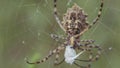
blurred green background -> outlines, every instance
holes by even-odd
[[[54,56],[52,57],[47,61],[38,65],[30,65],[26,63],[25,62],[25,57],[26,57],[31,61],[35,61],[44,57],[48,54],[50,50],[52,50],[58,46],[59,44],[50,37],[51,32],[53,34],[64,35],[64,33],[60,28],[56,22],[53,13],[53,0],[0,0],[0,68],[54,68],[53,64],[54,62]],[[104,9],[102,13],[102,16],[98,23],[91,29],[87,32],[85,34],[82,38],[83,39],[94,39],[96,42],[96,44],[100,44],[104,51],[99,61],[93,63],[91,68],[120,68],[120,0],[104,0]],[[58,6],[59,15],[61,20],[64,13],[66,12],[67,8],[69,8],[75,3],[76,3],[83,8],[85,12],[89,14],[88,21],[90,22],[94,19],[97,14],[98,9],[100,4],[100,0],[58,0],[57,4]],[[68,68],[66,67],[73,68],[79,68],[74,65],[70,65],[64,62],[64,63],[60,65],[55,67],[56,68]]]

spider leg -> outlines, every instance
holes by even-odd
[[[52,51],[50,51],[49,55],[44,58],[41,60],[34,62],[29,62],[26,58],[25,62],[26,60],[26,63],[31,64],[38,64],[44,62],[49,59],[52,55],[57,53],[59,51],[57,50],[62,50],[64,45],[60,45],[62,46],[59,46],[55,49]]]
[[[60,51],[64,49],[64,46],[63,48],[59,48],[59,49],[56,54],[54,65],[58,65],[64,62],[65,59],[61,60],[63,61],[58,62]]]
[[[90,49],[86,49],[86,51],[88,51],[90,55],[89,54],[89,59],[88,60],[84,60],[76,59],[75,60],[86,62],[93,62],[98,60],[101,54],[101,48],[99,46],[93,45],[88,45],[88,48]],[[95,57],[93,57],[93,54],[91,50],[93,50],[91,48],[97,48],[98,50],[98,51]],[[91,64],[90,63],[84,68],[90,68]]]
[[[34,62],[29,62],[26,58],[26,62],[29,64],[38,64],[46,61],[46,59],[47,61],[49,57],[50,58],[55,52],[56,54],[56,49],[54,50],[51,52],[51,50],[48,56],[47,56],[41,60]]]
[[[94,45],[87,45],[86,47],[90,48],[87,50],[90,54],[89,60],[93,62],[93,61],[97,61],[99,58],[101,54],[102,48],[100,46]],[[97,56],[93,57],[93,54],[91,50],[94,48],[98,50],[96,55]]]
[[[65,59],[66,58],[62,59],[63,60],[56,64],[58,65],[62,64],[65,60]]]
[[[54,0],[54,16],[57,22],[61,28],[61,30],[62,28],[64,32],[65,31],[64,27],[63,27],[61,22],[58,16],[57,9],[57,0]]]
[[[75,59],[76,60],[85,62],[89,62],[91,61],[87,60]]]
[[[58,62],[59,55],[57,53],[56,58],[54,64],[54,65],[58,65],[62,64],[65,60],[65,58],[61,60],[63,61]]]
[[[94,19],[92,24],[89,28],[91,28],[91,26],[97,23],[98,20],[100,19],[103,8],[104,3],[103,0],[101,0],[100,8],[98,14],[96,18]]]
[[[88,40],[81,40],[80,42],[88,43],[91,44],[95,42],[95,40],[90,39]]]
[[[100,46],[94,45],[93,46],[94,40],[82,40],[79,42],[83,42],[85,44],[80,44],[78,49],[88,51],[90,55],[89,54],[89,59],[84,60],[76,59],[75,60],[86,62],[92,62],[97,61],[99,58],[100,57],[102,48]],[[94,48],[98,50],[96,55],[94,57],[93,54],[92,49],[94,49]],[[92,65],[89,63],[87,67],[90,67]]]
[[[58,50],[56,54],[55,59],[54,65],[57,65],[59,57],[59,55],[60,51]]]
[[[94,43],[95,41],[91,39],[87,40],[80,40],[80,43],[77,43],[79,51],[80,50],[84,50],[84,46],[89,45]]]
[[[90,51],[90,54],[89,59],[85,60],[78,59],[74,59],[76,60],[84,62],[92,62],[91,60],[92,58],[92,53]],[[86,68],[90,68],[91,64],[92,63],[90,63],[86,66],[84,67]]]
[[[88,60],[84,60],[90,62],[97,61],[99,58],[101,54],[102,48],[100,46],[94,45],[84,45],[79,48],[84,49],[85,47],[85,50],[89,52],[90,55]],[[94,48],[98,50],[96,56],[94,58],[93,55],[92,49]]]
[[[82,61],[82,62],[91,62],[91,55],[90,56],[89,59],[86,60],[81,60],[81,59],[74,59],[79,61]],[[91,65],[90,63],[87,65],[86,66],[82,66],[81,68],[90,68]],[[80,66],[80,65],[76,64],[77,66]],[[84,50],[84,49],[83,49]],[[74,63],[75,64],[75,63]]]
[[[87,40],[81,40],[79,44],[78,42],[78,46],[80,46],[82,42],[82,45],[82,46],[90,44],[93,44],[95,41],[91,39]]]
[[[90,67],[89,63],[87,66],[82,66],[78,64],[75,62],[74,63],[75,65],[81,68],[90,68]]]
[[[59,39],[61,39],[65,40],[65,38],[61,35],[51,34],[51,39],[52,37],[55,41],[59,41]]]
[[[86,27],[83,31],[73,37],[78,37],[82,35],[84,33],[89,29],[92,27],[93,24],[94,26],[94,23],[95,25],[101,16],[101,13],[103,9],[103,4],[104,4],[103,0],[101,0],[100,8],[97,16],[93,21],[93,22],[92,25],[90,25],[87,26],[89,27]]]

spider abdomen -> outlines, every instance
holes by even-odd
[[[73,6],[73,7],[68,9],[66,14],[64,15],[63,19],[62,24],[66,31],[66,33],[71,34],[69,35],[74,35],[78,34],[84,30],[88,25],[87,21],[86,23],[87,18],[87,14],[85,14],[83,10],[78,6],[76,4],[74,5]]]

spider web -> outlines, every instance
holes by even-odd
[[[35,61],[41,59],[46,56],[49,52],[49,51],[54,49],[55,48],[60,44],[52,39],[51,40],[50,34],[64,35],[64,33],[56,22],[53,13],[53,1],[49,0],[15,0],[11,1],[1,1],[0,4],[1,9],[0,13],[2,17],[1,16],[0,31],[0,43],[1,41],[0,50],[0,68],[41,68],[39,67],[48,68],[53,68],[54,58],[54,56],[50,58],[47,62],[42,63],[38,65],[29,65],[25,63],[24,58],[26,57],[31,61]],[[103,49],[103,53],[100,60],[92,64],[92,68],[118,68],[120,67],[119,62],[120,64],[119,58],[120,54],[119,52],[120,48],[119,44],[120,32],[120,23],[119,25],[120,20],[119,19],[120,15],[119,0],[115,0],[113,1],[109,0],[105,0],[105,4],[101,19],[100,19],[98,23],[92,27],[89,31],[84,34],[81,39],[93,39],[96,41],[95,43],[100,45]],[[95,17],[99,8],[100,0],[68,0],[66,1],[62,0],[58,0],[57,4],[58,6],[59,16],[61,20],[63,15],[66,11],[66,9],[71,7],[74,3],[76,3],[83,8],[86,13],[88,13],[88,21],[91,22]],[[72,66],[65,63],[64,63],[59,66],[56,67],[60,68],[64,68],[68,67],[72,68],[77,67],[74,65]]]

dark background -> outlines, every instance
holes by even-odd
[[[53,33],[60,35],[64,34],[64,33],[57,24],[53,15],[53,0],[0,0],[0,68],[53,68],[54,58],[54,56],[52,57],[47,61],[38,65],[30,65],[25,63],[25,57],[28,57],[30,61],[35,61],[44,57],[48,54],[50,50],[52,50],[58,46],[59,44],[50,37],[50,34]],[[97,24],[92,27],[94,28],[91,29],[83,35],[81,39],[93,39],[96,41],[95,43],[100,45],[103,49],[103,53],[100,59],[92,64],[92,68],[119,68],[120,66],[120,17],[120,0],[104,0],[104,7],[101,18]],[[59,15],[61,20],[64,13],[66,12],[67,8],[69,8],[75,3],[76,3],[83,8],[86,13],[88,13],[88,21],[91,22],[97,15],[98,9],[100,4],[100,0],[58,0],[57,4],[58,6]],[[65,67],[74,68],[78,68],[74,65],[70,66],[72,65],[66,64],[64,61],[64,63],[58,66],[55,67],[58,68],[67,68]],[[60,55],[63,55],[63,51],[62,54]]]

